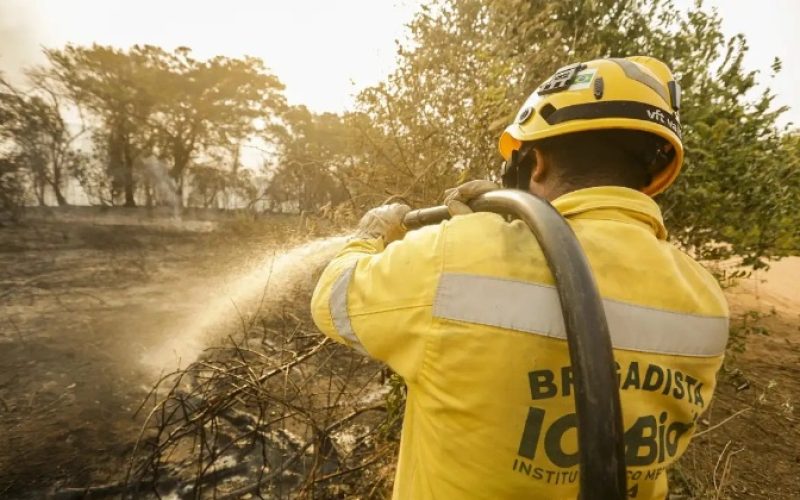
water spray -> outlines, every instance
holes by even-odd
[[[312,272],[331,260],[344,244],[346,237],[336,236],[311,241],[264,257],[219,284],[219,288],[210,293],[198,294],[198,308],[192,314],[165,329],[167,340],[156,348],[145,353],[142,359],[143,363],[157,370],[174,367],[184,367],[195,361],[202,351],[216,338],[220,338],[241,326],[243,320],[253,317],[276,302],[289,297],[294,283],[310,282]]]

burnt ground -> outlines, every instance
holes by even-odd
[[[244,262],[308,233],[298,219],[277,217],[255,222],[243,217],[223,219],[200,213],[179,221],[165,213],[74,208],[67,210],[31,210],[23,224],[0,227],[0,498],[38,498],[63,488],[103,484],[119,480],[127,468],[129,455],[141,427],[141,418],[132,416],[159,374],[145,361],[154,348],[167,342],[181,324],[202,312],[205,300],[217,293],[220,280]],[[673,495],[698,498],[800,498],[800,428],[797,407],[800,402],[800,298],[794,284],[800,281],[800,258],[778,265],[766,278],[781,285],[773,288],[757,279],[730,293],[734,314],[747,319],[735,322],[736,340],[745,348],[728,356],[715,401],[701,423],[700,434],[671,476]]]
[[[244,218],[176,220],[168,214],[120,209],[103,211],[77,207],[66,210],[31,210],[22,224],[0,227],[0,498],[37,498],[56,488],[77,487],[117,480],[127,467],[128,455],[139,432],[141,418],[132,417],[159,373],[141,359],[174,334],[177,321],[198,314],[205,298],[217,291],[220,277],[252,258],[294,237],[300,220],[281,216],[255,222]]]

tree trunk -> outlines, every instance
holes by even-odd
[[[52,180],[48,179],[57,201],[58,206],[61,207],[69,205],[69,204],[62,192],[63,178],[63,167],[67,153],[59,148],[57,139],[53,139],[50,149],[50,160],[49,162],[52,167]]]
[[[69,204],[65,197],[63,195],[58,185],[54,183],[52,187],[58,204],[58,206],[62,207],[64,206],[68,206]]]
[[[175,208],[183,208],[184,204],[183,199],[183,178],[181,177],[176,186],[176,191],[175,196],[176,200],[176,204]]]
[[[124,179],[125,201],[125,207],[135,207],[136,205],[134,194],[134,188],[132,166],[126,166],[125,171]]]
[[[46,185],[45,181],[41,178],[37,177],[34,182],[35,187],[34,189],[37,200],[40,206],[46,206],[45,197],[45,189]]]
[[[54,165],[53,172],[53,180],[51,184],[52,189],[56,198],[57,202],[60,207],[69,205],[61,190],[62,179],[61,174],[61,169],[59,165]]]
[[[136,204],[134,196],[135,192],[134,177],[133,172],[134,162],[130,150],[131,144],[126,140],[124,147],[123,170],[124,168],[123,179],[125,195],[125,207],[135,207]]]
[[[174,182],[176,199],[178,208],[183,208],[184,203],[183,200],[184,174],[189,162],[189,156],[180,151],[172,153],[174,154],[173,165],[170,171],[170,175]]]

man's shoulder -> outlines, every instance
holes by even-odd
[[[632,242],[628,252],[619,256],[624,260],[615,266],[618,270],[616,279],[607,279],[601,272],[597,277],[604,290],[604,295],[630,302],[684,314],[719,317],[728,316],[727,301],[718,281],[709,270],[675,245],[667,241],[650,239],[649,241]],[[614,256],[608,255],[600,260],[606,260]]]
[[[520,220],[508,221],[498,214],[483,212],[454,217],[442,225],[444,261],[443,272],[451,272],[488,275],[510,279],[543,283],[552,283],[552,277],[538,242],[528,227]]]
[[[681,270],[682,277],[693,289],[695,293],[704,299],[703,302],[708,314],[727,316],[729,315],[727,300],[718,280],[711,271],[707,267],[673,244],[669,244],[672,253]]]

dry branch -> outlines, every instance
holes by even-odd
[[[375,485],[391,486],[391,477],[385,477],[396,452],[396,435],[402,409],[370,394],[387,392],[381,367],[338,344],[328,341],[311,328],[308,316],[272,312],[252,321],[241,321],[242,332],[209,350],[187,368],[161,376],[136,413],[147,410],[145,421],[131,457],[126,480],[121,484],[61,490],[66,499],[80,492],[94,496],[115,495],[125,498],[174,494],[182,498],[235,498],[249,493],[266,497],[318,498],[346,492],[368,498],[384,495],[386,491]],[[309,298],[299,298],[305,305]]]

